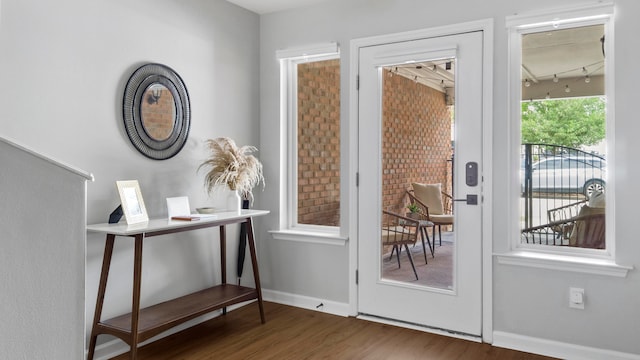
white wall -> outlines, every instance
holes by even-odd
[[[5,141],[0,136],[0,200],[0,229],[2,229],[0,259],[1,288],[0,295],[0,308],[2,312],[0,358],[5,359],[82,359],[84,339],[85,242],[86,238],[86,181],[90,179],[90,174],[70,170],[44,158],[36,156],[19,146]]]
[[[196,168],[208,156],[202,141],[219,136],[230,136],[240,144],[259,145],[258,119],[259,115],[259,19],[257,15],[221,0],[60,0],[52,1],[26,0],[2,0],[0,7],[0,134],[65,162],[92,172],[96,180],[88,186],[88,223],[106,222],[109,214],[119,203],[115,180],[138,179],[148,212],[153,217],[166,216],[166,196],[189,195],[192,208],[216,202],[204,192],[202,173],[196,174]],[[170,160],[154,161],[142,156],[130,143],[122,125],[122,97],[126,82],[133,70],[146,62],[158,62],[172,67],[183,79],[191,97],[192,125],[189,139],[182,152]],[[154,238],[144,243],[142,304],[148,304],[205,287],[218,279],[220,273],[213,262],[218,253],[217,232],[200,230],[180,237],[186,241],[173,241],[178,235]],[[132,242],[125,238],[116,244],[103,313],[106,317],[130,311],[131,306]],[[90,234],[87,239],[86,310],[87,332],[93,316],[104,243],[104,237]],[[236,254],[237,226],[228,232],[230,258]],[[242,284],[253,284],[249,261]],[[228,261],[228,274],[235,274],[235,261]],[[33,338],[32,346],[48,345]],[[110,339],[102,335],[99,343]],[[60,237],[50,241],[64,241]]]
[[[348,124],[358,119],[349,119],[349,76],[354,76],[349,67],[350,59],[349,46],[351,39],[447,25],[489,18],[494,20],[495,27],[493,65],[494,78],[493,161],[493,240],[494,249],[498,254],[509,249],[509,227],[501,220],[507,218],[508,196],[503,190],[514,175],[507,166],[508,136],[507,92],[508,52],[505,17],[517,13],[558,7],[556,0],[503,0],[479,3],[473,0],[439,1],[401,0],[392,1],[354,0],[349,2],[337,1],[304,9],[261,16],[261,143],[267,178],[274,183],[279,177],[278,151],[279,137],[279,74],[275,50],[338,40],[341,45],[342,102],[342,154],[347,157],[348,141]],[[512,334],[640,355],[638,338],[640,313],[640,276],[633,270],[625,279],[502,265],[494,263],[493,330]],[[637,198],[625,194],[635,194],[640,173],[635,160],[638,149],[634,146],[640,127],[635,109],[639,92],[637,62],[640,52],[636,36],[640,31],[640,4],[633,0],[616,0],[615,5],[616,61],[615,152],[617,156],[615,175],[617,194],[615,209],[616,248],[619,262],[636,268],[640,267],[640,244],[637,240],[636,214]],[[284,242],[267,238],[266,228],[277,229],[277,219],[274,215],[259,235],[266,240],[261,244],[264,288],[340,302],[348,302],[348,248]],[[567,291],[570,286],[584,287],[588,304],[583,312],[568,308]],[[265,204],[277,204],[279,194],[274,191],[263,194]],[[562,1],[562,6],[585,3],[580,0]],[[343,176],[354,170],[342,167]],[[341,189],[348,189],[343,181]]]

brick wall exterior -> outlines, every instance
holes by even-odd
[[[168,139],[171,135],[173,131],[175,115],[175,105],[173,97],[170,91],[163,87],[159,92],[160,97],[155,102],[152,98],[152,91],[148,89],[145,93],[140,105],[141,105],[142,122],[145,131],[151,138],[159,141]]]
[[[442,183],[445,191],[451,193],[451,115],[442,93],[401,76],[384,77],[382,166],[383,170],[383,208],[394,208],[403,206],[405,200],[405,190],[409,188],[412,182]],[[339,140],[340,130],[340,75],[339,60],[329,60],[298,65],[298,223],[333,226],[339,226],[340,164]]]
[[[442,183],[444,190],[450,193],[451,183],[450,177],[451,163],[446,160],[451,160],[451,114],[445,103],[445,94],[401,76],[394,76],[384,76],[383,85],[383,131],[382,136],[383,208],[398,208],[406,201],[405,190],[410,188],[412,182],[429,183]]]
[[[298,65],[298,223],[303,224],[334,226],[339,226],[340,212],[340,70],[339,59],[313,62]]]

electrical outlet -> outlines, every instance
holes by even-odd
[[[580,309],[584,309],[584,289],[580,288],[570,288],[569,291],[569,307],[572,308]]]

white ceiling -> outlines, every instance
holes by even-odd
[[[303,7],[327,1],[328,0],[226,0],[229,2],[259,14],[263,14]]]

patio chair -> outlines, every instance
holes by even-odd
[[[577,217],[575,225],[569,240],[569,246],[584,248],[601,249],[605,249],[605,215],[602,209],[593,208],[586,206],[582,209],[582,214]]]
[[[406,190],[410,203],[416,204],[421,208],[421,212],[425,217],[425,219],[433,223],[434,244],[435,240],[436,227],[437,228],[439,237],[439,245],[442,246],[442,240],[441,227],[449,225],[453,226],[454,222],[454,217],[452,211],[452,196],[442,191],[440,183],[430,184],[412,183],[412,189]]]
[[[548,210],[549,223],[537,226],[526,228],[521,231],[523,239],[527,242],[540,243],[545,239],[547,245],[556,245],[598,249],[605,249],[605,198],[604,193],[598,191],[593,193],[589,199],[573,203],[557,208]],[[549,244],[548,234],[555,234],[553,242]]]
[[[425,215],[422,214],[422,208],[416,204],[415,207],[417,207],[417,213],[415,208],[406,213],[406,217],[416,220],[419,220],[419,225],[418,230],[422,244],[423,251],[425,262],[425,264],[428,264],[427,253],[427,245],[433,259],[434,255],[434,250],[435,244],[432,245],[428,232],[428,228],[432,228],[434,225],[432,222],[427,220]],[[410,208],[408,205],[406,208]],[[391,254],[393,256],[393,250]],[[399,212],[402,213],[402,211]]]
[[[393,256],[393,252],[395,251],[399,269],[401,267],[400,260],[400,256],[401,248],[404,246],[413,270],[416,280],[418,280],[418,277],[411,252],[408,247],[409,244],[416,244],[418,237],[419,220],[406,217],[391,211],[383,210],[382,219],[381,240],[383,246],[391,246],[392,248],[391,256]]]
[[[594,191],[590,197],[586,205],[581,208],[577,217],[577,220],[569,238],[569,246],[574,246],[584,248],[605,249],[605,196],[603,192],[599,191]]]
[[[574,222],[570,221],[566,222],[565,221],[578,216],[583,206],[587,204],[588,200],[583,200],[572,203],[559,207],[547,210],[548,223],[553,223],[558,222],[562,225],[553,226],[551,229],[557,236],[558,240],[567,240],[573,231]]]
[[[527,228],[521,230],[522,235],[526,242],[538,243],[542,244],[541,239],[545,238],[546,234],[553,233],[555,228],[571,228],[572,230],[568,240],[564,240],[556,242],[557,236],[550,245],[547,241],[546,245],[571,246],[584,248],[605,249],[605,218],[604,209],[591,208],[585,205],[580,215],[569,219],[564,220]]]

